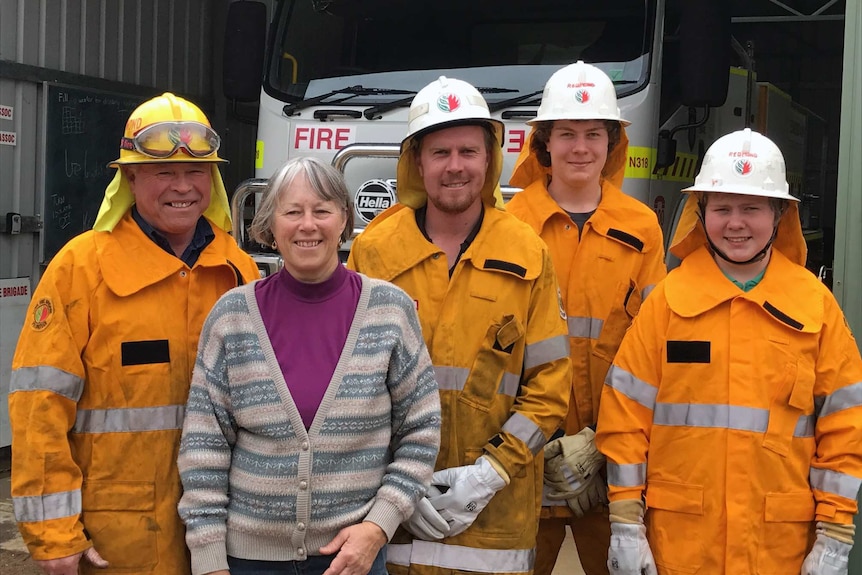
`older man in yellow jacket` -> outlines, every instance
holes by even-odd
[[[205,319],[216,300],[228,289],[260,277],[256,265],[228,234],[230,223],[227,196],[217,167],[219,139],[203,113],[192,103],[168,93],[142,104],[130,115],[121,143],[116,176],[107,189],[94,229],[72,239],[52,260],[37,286],[13,359],[9,402],[12,433],[12,498],[18,526],[35,562],[49,575],[105,574],[146,575],[183,575],[191,570],[177,507],[181,486],[176,464],[179,441],[198,339]]]
[[[507,210],[527,223],[547,242],[560,283],[567,319],[573,371],[570,386],[570,409],[561,434],[546,446],[546,493],[538,537],[535,575],[551,575],[563,541],[567,523],[571,528],[586,575],[607,574],[606,552],[610,536],[607,517],[604,459],[595,448],[594,433],[604,379],[624,334],[648,293],[666,275],[662,234],[655,214],[645,205],[620,191],[625,169],[628,143],[624,126],[630,124],[620,116],[614,85],[602,70],[579,61],[557,71],[547,82],[537,117],[529,122],[534,127],[517,162],[510,184],[524,188],[507,205]]]
[[[708,150],[689,196],[671,251],[683,261],[651,294],[623,341],[603,391],[597,436],[599,448],[608,457],[611,532],[609,564],[614,575],[671,575],[681,573],[749,575],[771,573],[814,575],[845,575],[854,535],[853,523],[862,476],[862,358],[834,295],[803,266],[806,254],[795,198],[789,194],[781,150],[765,137],[748,129],[721,137]]]
[[[411,103],[409,129],[398,164],[398,204],[377,217],[354,242],[348,264],[358,271],[393,282],[414,298],[440,389],[442,411],[441,448],[430,492],[388,548],[389,572],[398,575],[424,575],[472,572],[526,574],[533,569],[536,527],[541,498],[541,455],[544,445],[566,414],[570,374],[564,317],[550,255],[540,238],[516,218],[498,209],[502,124],[490,118],[487,105],[477,90],[466,82],[441,77],[419,92]]]

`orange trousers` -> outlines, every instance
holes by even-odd
[[[559,552],[566,536],[566,526],[570,525],[581,564],[586,575],[608,575],[607,556],[610,539],[610,529],[607,506],[601,506],[588,513],[582,518],[544,518],[540,520],[537,538],[537,548],[534,575],[551,575],[555,566]]]

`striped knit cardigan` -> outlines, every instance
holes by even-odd
[[[359,302],[341,357],[310,429],[306,429],[289,392],[263,324],[254,292],[254,283],[231,290],[216,303],[203,328],[187,406],[178,465],[185,490],[179,505],[195,575],[228,568],[226,556],[269,561],[301,560],[316,553],[344,527],[364,521],[374,521],[391,538],[398,525],[410,515],[430,482],[440,442],[440,406],[437,384],[412,301],[402,290],[388,283],[363,276]]]

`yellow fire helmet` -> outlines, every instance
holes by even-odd
[[[129,117],[121,140],[119,158],[109,163],[108,167],[117,168],[123,165],[147,163],[188,162],[203,162],[211,164],[212,176],[211,201],[204,215],[220,228],[231,232],[230,208],[226,191],[217,163],[227,163],[224,159],[217,157],[221,139],[212,128],[205,114],[191,102],[167,92],[140,105]],[[108,186],[94,225],[95,231],[111,231],[134,203],[134,198],[122,169],[117,169],[114,179]]]

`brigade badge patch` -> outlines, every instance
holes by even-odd
[[[561,291],[559,287],[557,289],[558,302],[560,315],[563,320],[567,320],[567,315],[565,311],[561,294]]]
[[[33,309],[33,320],[31,324],[32,329],[36,331],[43,331],[49,324],[53,316],[53,305],[50,299],[46,298],[41,298]]]

